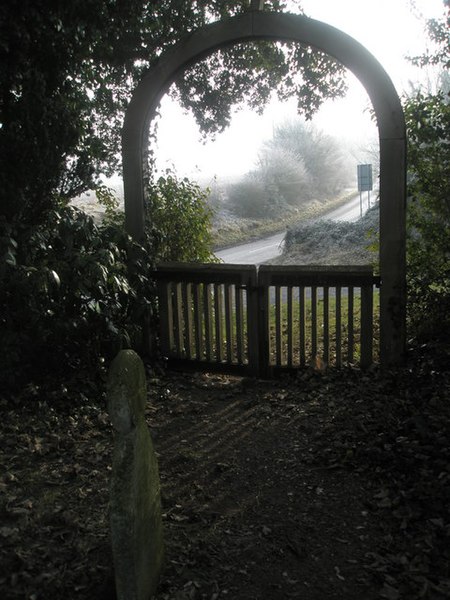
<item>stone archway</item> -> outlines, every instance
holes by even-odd
[[[299,15],[264,12],[256,9],[239,16],[207,25],[185,38],[163,55],[155,66],[144,76],[133,95],[126,113],[122,139],[123,169],[125,204],[125,222],[128,233],[139,242],[144,236],[144,173],[150,123],[162,97],[180,73],[218,49],[241,42],[256,40],[293,41],[310,45],[332,56],[353,72],[365,88],[371,100],[377,119],[380,147],[380,358],[383,365],[399,364],[403,358],[406,338],[405,227],[406,192],[406,139],[404,117],[399,98],[391,81],[381,65],[365,47],[346,34],[327,24]]]

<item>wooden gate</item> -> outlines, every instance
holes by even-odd
[[[202,369],[269,377],[281,371],[297,369],[312,364],[340,367],[345,364],[357,364],[365,368],[374,362],[374,286],[379,286],[379,278],[374,276],[371,267],[362,266],[340,267],[300,267],[264,265],[258,269],[253,265],[201,264],[167,263],[159,265],[154,275],[158,283],[161,351],[171,365],[186,366]]]

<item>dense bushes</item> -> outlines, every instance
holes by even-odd
[[[450,2],[445,0],[443,19],[432,19],[427,22],[427,30],[431,43],[427,53],[412,59],[413,63],[423,68],[432,65],[441,70],[435,82],[435,93],[430,84],[426,90],[420,89],[406,99],[404,104],[408,141],[408,236],[407,253],[408,313],[410,334],[423,342],[433,338],[449,339],[450,335],[450,125],[450,55],[448,41],[448,33],[450,22]]]
[[[122,343],[129,344],[134,327],[133,322],[141,309],[139,305],[147,301],[138,294],[137,280],[132,286],[127,268],[127,251],[132,244],[125,234],[113,226],[97,227],[91,217],[76,209],[65,206],[49,212],[45,224],[35,229],[26,242],[15,243],[16,231],[5,231],[2,237],[3,251],[8,253],[0,272],[1,285],[0,298],[1,316],[0,323],[3,363],[0,377],[9,384],[18,383],[24,378],[40,378],[50,373],[66,372],[69,376],[71,368],[92,367],[94,371],[107,354],[117,350]]]
[[[147,210],[148,229],[150,244],[150,252],[156,262],[171,261],[198,262],[213,262],[211,226],[212,212],[208,205],[208,191],[204,191],[196,184],[185,178],[181,180],[173,173],[168,171],[165,176],[160,177],[157,182],[149,186]]]
[[[419,93],[407,101],[405,108],[408,131],[409,149],[408,258],[408,306],[411,331],[420,338],[450,335],[450,198],[449,193],[450,171],[450,105],[442,93],[432,95]]]
[[[187,180],[179,181],[172,174],[150,186],[148,235],[145,248],[136,246],[123,229],[123,215],[114,211],[114,205],[106,195],[102,199],[108,203],[105,221],[99,226],[84,212],[64,204],[48,212],[42,224],[26,233],[1,222],[0,243],[0,338],[2,342],[2,367],[0,371],[0,383],[9,387],[63,373],[68,377],[76,371],[88,372],[92,376],[101,371],[103,362],[123,347],[142,347],[142,325],[154,311],[155,298],[151,270],[157,260],[207,260],[210,255],[209,211],[206,206],[205,194]]]

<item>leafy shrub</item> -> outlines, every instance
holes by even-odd
[[[98,198],[106,207],[105,219],[99,227],[91,217],[78,209],[62,204],[56,209],[49,211],[41,224],[27,232],[19,225],[14,228],[3,219],[0,223],[0,332],[2,360],[0,383],[12,386],[30,379],[37,380],[50,374],[69,374],[81,369],[92,374],[101,371],[103,362],[123,347],[142,347],[143,324],[149,325],[149,317],[156,315],[154,288],[150,273],[156,261],[208,261],[211,257],[210,212],[206,205],[207,194],[188,181],[169,175],[150,186],[146,248],[136,246],[124,231],[123,214],[117,211],[117,204],[106,188],[99,189]]]
[[[160,177],[157,182],[150,184],[148,189],[147,218],[147,231],[149,239],[149,251],[155,262],[171,261],[190,262],[210,262],[215,260],[212,250],[212,241],[211,226],[212,212],[208,205],[208,192],[203,190],[196,184],[185,178],[180,180],[174,173],[167,171],[166,176]]]
[[[0,271],[0,333],[3,362],[0,377],[8,384],[19,383],[22,378],[39,378],[50,373],[64,372],[68,375],[72,369],[85,368],[94,372],[107,356],[111,356],[122,346],[129,346],[139,330],[139,318],[151,300],[151,288],[143,265],[150,261],[144,250],[140,251],[146,259],[130,266],[126,259],[133,244],[123,230],[112,225],[97,228],[91,217],[76,209],[66,206],[49,212],[45,224],[35,229],[25,242],[23,233],[4,226],[1,237],[2,261]]]
[[[450,204],[448,189],[450,178],[450,104],[443,94],[425,95],[419,92],[405,103],[405,112],[408,134],[409,179],[408,184],[408,241],[407,248],[408,268],[407,272],[408,294],[408,315],[411,334],[421,338],[440,337],[450,334]]]

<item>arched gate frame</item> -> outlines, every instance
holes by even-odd
[[[138,242],[144,238],[144,184],[150,125],[162,97],[177,77],[190,66],[221,48],[241,42],[257,40],[292,41],[310,45],[332,56],[354,73],[365,88],[371,100],[376,116],[379,133],[380,154],[380,358],[383,365],[400,364],[404,354],[406,334],[405,231],[406,187],[406,139],[404,117],[399,98],[389,77],[381,65],[365,47],[346,34],[327,24],[299,15],[251,10],[241,15],[207,25],[188,36],[163,55],[158,62],[144,77],[135,90],[125,116],[122,141],[125,206],[125,225],[129,234]]]

